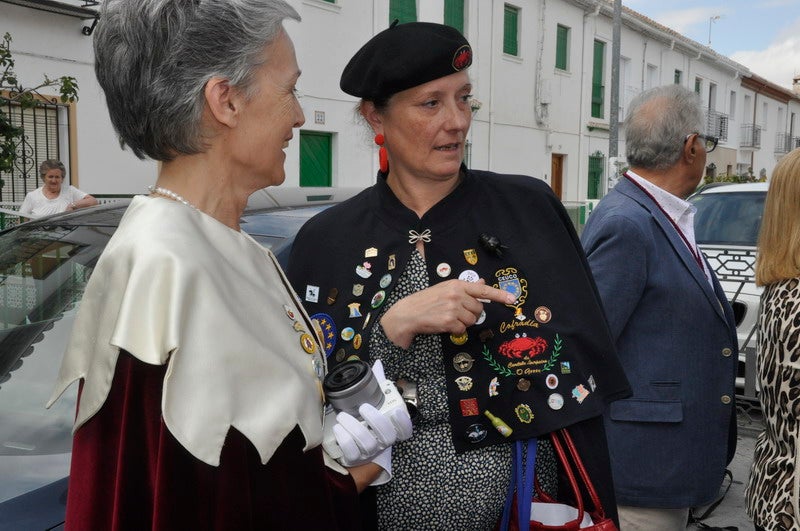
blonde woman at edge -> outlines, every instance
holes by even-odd
[[[758,256],[756,262],[756,284],[763,287],[758,322],[757,374],[760,387],[759,399],[766,427],[757,439],[746,494],[747,514],[752,518],[757,531],[800,530],[800,515],[797,485],[800,479],[797,467],[800,421],[800,291],[800,147],[783,157],[776,166],[769,186],[758,243]]]

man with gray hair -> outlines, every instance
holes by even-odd
[[[704,111],[698,95],[678,85],[654,88],[639,95],[631,104],[625,123],[629,170],[592,212],[581,238],[603,302],[618,354],[634,392],[632,397],[612,403],[604,415],[622,529],[671,530],[686,529],[690,508],[709,504],[717,497],[726,469],[734,454],[736,439],[735,390],[737,343],[733,314],[720,285],[695,242],[693,226],[694,206],[686,200],[703,177],[707,154],[716,147],[717,139],[704,134]]]

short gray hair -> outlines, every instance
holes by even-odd
[[[48,171],[56,169],[59,169],[61,173],[62,179],[66,176],[66,172],[65,165],[61,161],[54,159],[48,159],[41,162],[39,169],[40,178],[44,178]]]
[[[264,50],[281,32],[283,19],[301,19],[295,10],[283,0],[105,0],[102,5],[100,21],[94,35],[95,72],[106,98],[112,123],[123,146],[127,145],[140,158],[146,157],[167,162],[179,154],[196,154],[206,149],[201,128],[205,84],[213,76],[225,78],[250,98],[254,70],[262,64]]]
[[[705,129],[704,109],[699,95],[680,85],[666,85],[648,90],[638,95],[630,104],[624,125],[626,140],[626,153],[628,164],[634,167],[663,171],[673,166],[680,159],[686,135],[693,133],[703,133]]]

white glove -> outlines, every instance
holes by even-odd
[[[403,399],[394,383],[386,379],[382,361],[379,359],[374,362],[372,371],[384,392],[385,399],[380,411],[389,418],[396,431],[396,441],[402,441],[406,440],[411,437],[413,428],[409,412]]]
[[[344,466],[349,467],[371,462],[380,454],[396,442],[408,439],[412,434],[412,424],[405,404],[393,383],[385,378],[382,364],[379,359],[371,368],[384,394],[384,401],[380,410],[365,402],[359,408],[360,420],[347,413],[341,412],[335,415],[335,424],[332,412],[326,412],[326,433],[323,444],[327,452]],[[380,465],[385,469],[390,461],[384,452]]]

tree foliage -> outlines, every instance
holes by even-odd
[[[45,75],[43,80],[39,85],[32,87],[25,87],[21,85],[14,70],[15,64],[11,50],[12,39],[10,33],[5,33],[0,44],[0,108],[0,153],[0,172],[10,171],[17,155],[17,146],[25,132],[22,128],[14,126],[5,110],[9,103],[19,105],[21,109],[27,109],[42,104],[44,99],[39,90],[55,87],[59,92],[59,98],[62,103],[69,103],[78,100],[78,86],[76,78],[69,76],[62,76],[58,78],[52,79]],[[0,188],[3,184],[0,179]]]

